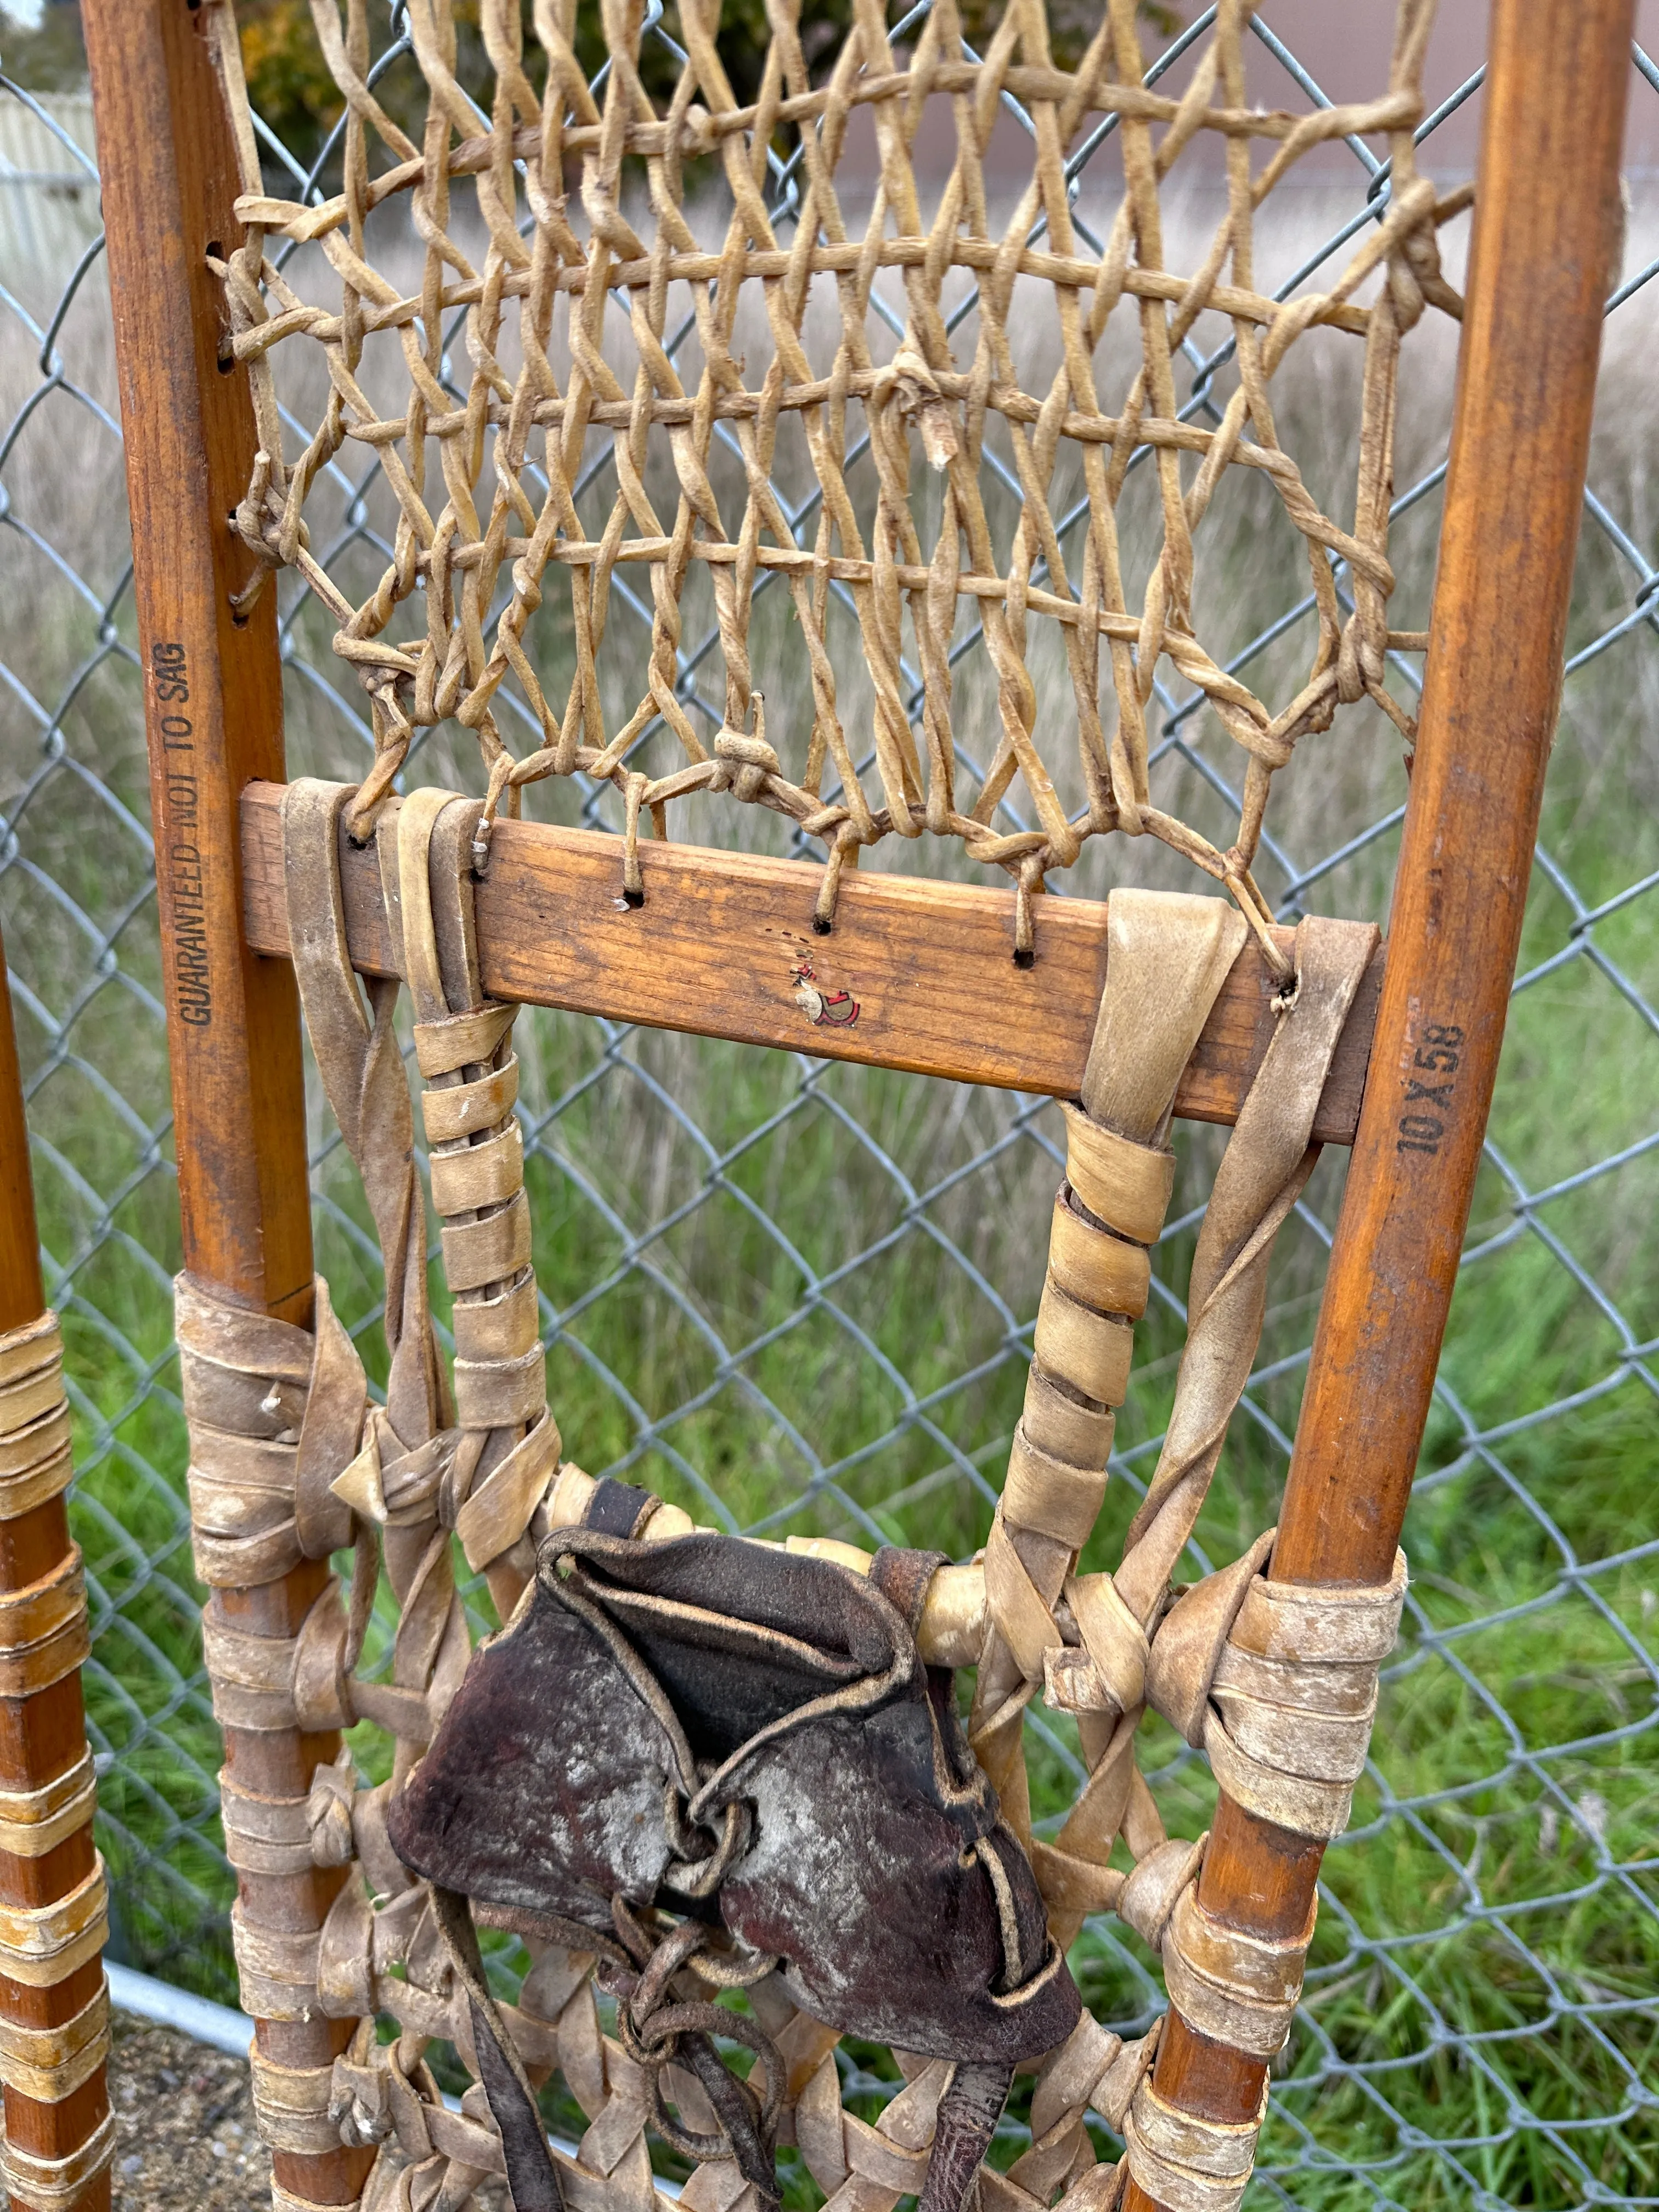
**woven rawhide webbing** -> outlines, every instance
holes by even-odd
[[[614,783],[624,801],[623,884],[636,895],[641,813],[664,836],[672,799],[714,791],[780,811],[826,853],[819,921],[830,923],[842,866],[884,836],[947,836],[1018,884],[1018,943],[1030,945],[1030,895],[1098,833],[1152,834],[1230,887],[1276,959],[1251,872],[1272,776],[1343,707],[1369,698],[1410,738],[1413,725],[1384,683],[1386,654],[1423,643],[1388,626],[1395,392],[1401,338],[1430,304],[1455,317],[1462,304],[1440,272],[1437,228],[1468,203],[1418,173],[1415,143],[1432,0],[1401,0],[1388,83],[1371,99],[1296,115],[1255,106],[1246,87],[1247,4],[1223,0],[1178,96],[1148,84],[1133,0],[1102,5],[1075,69],[1058,66],[1042,0],[1010,0],[981,55],[968,46],[956,0],[937,0],[891,31],[881,0],[858,0],[832,58],[809,67],[799,0],[775,0],[757,98],[739,100],[721,58],[721,0],[678,0],[672,38],[644,0],[600,0],[605,83],[591,91],[577,60],[578,0],[485,0],[474,10],[495,81],[487,118],[460,85],[453,0],[413,0],[404,15],[427,118],[411,136],[378,71],[368,0],[313,0],[319,55],[344,101],[342,190],[315,205],[266,192],[229,0],[209,9],[239,137],[243,243],[222,264],[234,356],[251,371],[261,446],[234,524],[261,568],[294,568],[337,620],[337,649],[370,692],[377,757],[351,817],[363,836],[421,729],[454,717],[477,734],[489,779],[488,822],[534,779],[580,774]],[[1307,551],[1316,614],[1312,661],[1278,702],[1261,700],[1201,638],[1194,552],[1221,484],[1240,469],[1267,483]],[[1261,203],[1313,150],[1357,134],[1387,135],[1388,194],[1329,288],[1279,299],[1258,281],[1255,243]],[[1311,331],[1364,344],[1362,416],[1350,518],[1323,512],[1277,431],[1273,379]],[[1161,663],[1205,698],[1245,757],[1237,837],[1224,848],[1152,799],[1147,721]],[[378,459],[395,542],[374,588],[356,600],[312,551],[304,510],[325,472],[355,442]],[[1164,200],[1220,142],[1226,212],[1193,267],[1167,265]],[[995,747],[977,767],[960,750],[951,711],[964,611],[995,677]],[[1128,599],[1118,512],[1134,455],[1153,453],[1162,539],[1138,606]],[[781,576],[799,626],[791,684],[763,707],[750,635],[757,586]],[[1213,428],[1182,401],[1183,355],[1203,317],[1230,322],[1234,362]],[[303,452],[285,453],[278,366],[311,347],[326,361],[328,405]],[[724,699],[704,702],[684,680],[682,600],[701,571],[712,590]],[[613,588],[635,579],[651,609],[643,673],[606,643]],[[1099,236],[1076,202],[1085,163],[1114,131],[1123,177]],[[1030,174],[1000,199],[990,140],[1006,102],[1030,126]],[[1045,624],[1061,644],[1067,712],[1039,715],[1033,649]],[[870,678],[872,763],[837,700],[855,653]],[[535,741],[515,758],[502,733],[508,691]],[[992,472],[1017,489],[1007,555]],[[447,319],[465,315],[466,369],[458,388]],[[319,304],[294,249],[311,248],[330,301]],[[1117,331],[1133,339],[1133,364],[1107,367]],[[694,327],[700,367],[685,379],[680,337]],[[641,745],[661,729],[668,756],[648,769]],[[550,641],[569,674],[561,697],[546,664]],[[1073,726],[1069,757],[1049,741],[1055,719]]]
[[[63,1344],[57,1316],[48,1310],[29,1324],[0,1334],[0,1523],[13,1522],[64,1493],[72,1479],[69,1409],[63,1382]],[[26,1700],[73,1675],[89,1653],[90,1642],[84,1571],[79,1547],[71,1545],[58,1566],[31,1583],[0,1595],[0,1698]],[[108,1937],[108,1899],[104,1861],[94,1850],[90,1872],[65,1893],[46,1904],[0,1903],[0,1978],[27,1990],[52,1990],[100,1955]],[[68,2020],[53,2027],[31,2027],[0,2018],[0,2082],[38,2103],[61,2104],[83,2086],[105,2062],[110,2047],[108,1990],[100,1972],[96,1992]],[[67,1767],[30,1790],[0,1791],[0,1850],[24,1860],[40,1860],[89,1826],[94,1812],[95,1778],[90,1749]],[[40,2158],[9,2139],[0,2140],[0,2179],[15,2200],[48,2212],[67,2212],[109,2161],[114,2144],[113,2116],[108,2116],[84,2142],[64,2158]]]
[[[364,1719],[395,1739],[387,1782],[365,1786],[349,1751],[318,1771],[307,1798],[250,1796],[228,1781],[223,1823],[232,1861],[250,1874],[347,1869],[319,1939],[262,1926],[240,1905],[234,1922],[247,2009],[264,2019],[330,2016],[364,2023],[332,2068],[287,2069],[258,2057],[254,2101],[272,2144],[318,2152],[339,2142],[380,2147],[366,2203],[459,2208],[488,2176],[510,2176],[520,2211],[652,2212],[653,2134],[692,2160],[691,2212],[763,2212],[776,2198],[772,2159],[792,2145],[837,2212],[887,2212],[907,2193],[957,2212],[994,2123],[1014,2057],[972,2026],[975,2004],[1013,2005],[1085,1917],[1110,1909],[1162,1955],[1172,2002],[1200,2032],[1269,2057],[1289,2033],[1311,1925],[1290,1943],[1261,1942],[1215,1922],[1200,1902],[1205,1840],[1170,1839],[1133,1759],[1143,1713],[1163,1714],[1246,1808],[1310,1838],[1338,1832],[1369,1737],[1378,1668],[1405,1591],[1401,1564],[1381,1592],[1300,1589],[1267,1573],[1271,1531],[1235,1563],[1178,1592],[1171,1581],[1214,1474],[1261,1329],[1273,1239],[1306,1185],[1315,1107],[1376,934],[1370,927],[1309,920],[1297,929],[1293,977],[1223,1159],[1198,1244],[1187,1342],[1160,1462],[1113,1572],[1080,1573],[1170,1188],[1171,1101],[1194,1041],[1247,937],[1224,901],[1122,890],[1109,904],[1107,977],[1081,1096],[1067,1110],[1067,1164],[1009,1476],[983,1555],[961,1565],[823,1540],[772,1548],[697,1530],[673,1504],[594,1481],[560,1456],[545,1401],[520,1166],[509,1012],[482,996],[472,930],[471,854],[478,804],[418,792],[382,809],[374,835],[413,996],[445,1266],[457,1297],[453,1407],[413,1254],[421,1215],[408,1088],[396,1047],[391,984],[370,982],[367,1001],[346,961],[337,858],[343,796],[297,782],[285,799],[285,854],[295,964],[325,1083],[386,1241],[392,1358],[384,1408],[319,1285],[311,1334],[210,1299],[183,1280],[179,1305],[200,1570],[210,1583],[280,1575],[297,1559],[354,1545],[349,1607],[331,1581],[295,1638],[252,1639],[209,1608],[207,1650],[216,1712],[236,1727],[325,1729]],[[1164,2203],[1229,2212],[1249,2178],[1255,2129],[1214,2129],[1163,2104],[1148,2081],[1157,2033],[1127,2046],[1075,2006],[1041,2037],[1030,2147],[1006,2174],[977,2169],[982,2212],[1106,2212],[1132,2172]],[[907,1901],[926,1858],[897,1778],[931,1774],[915,1805],[995,1825],[951,1881],[968,1881],[1001,1948],[902,1976],[903,2006],[858,1978],[885,1910],[927,1942],[928,1907]],[[832,1880],[804,1843],[829,1753],[744,1765],[764,1747],[806,1744],[787,1698],[792,1667],[834,1693],[848,1778],[827,1795],[850,1823]],[[1089,1778],[1052,1840],[1032,1833],[1022,1717],[1034,1697],[1075,1716]],[[835,2049],[843,2033],[890,2040],[908,2085],[872,2126],[842,2109]],[[918,1768],[890,1765],[881,1824],[854,1811],[869,1753],[860,1730],[892,1725],[907,1696],[939,1747]],[[574,2160],[543,2147],[534,2094],[555,2070],[587,2118]],[[473,1656],[455,1583],[453,1545],[487,1577],[507,1627]],[[531,1958],[516,2005],[487,1986],[476,1924],[513,1929]],[[383,1571],[398,1613],[387,1680],[358,1674],[364,1624]],[[434,2039],[453,2045],[476,2079],[459,2112],[445,2106],[422,2055]],[[965,1738],[956,1729],[950,1669],[978,1668]],[[1091,2112],[1125,2135],[1120,2168],[1097,2164]],[[749,2043],[759,2070],[738,2083],[708,2039]],[[792,1843],[811,1875],[780,1911]],[[873,1577],[870,1638],[848,1572]],[[746,2016],[709,2008],[723,1988],[743,1987]],[[602,1993],[620,2008],[615,2034],[601,2021]]]

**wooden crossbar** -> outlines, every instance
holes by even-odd
[[[929,879],[851,872],[842,884],[833,933],[817,937],[811,924],[821,875],[811,864],[652,842],[641,847],[646,900],[635,908],[623,900],[620,842],[607,834],[505,821],[495,825],[488,872],[477,886],[477,921],[483,988],[498,999],[1025,1091],[1070,1097],[1078,1094],[1105,975],[1107,904],[1054,896],[1039,902],[1035,965],[1022,970],[1012,962],[1012,894]],[[1274,1030],[1274,978],[1253,939],[1238,958],[1189,1063],[1175,1109],[1184,1118],[1231,1124]],[[244,924],[249,947],[264,956],[288,956],[278,784],[252,782],[241,801]],[[1313,1128],[1317,1140],[1350,1145],[1358,1119],[1382,969],[1380,950],[1355,1000]],[[399,972],[374,852],[354,848],[342,827],[341,865],[350,958],[360,973]]]

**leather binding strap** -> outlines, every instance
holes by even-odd
[[[1169,1119],[1181,1071],[1245,933],[1222,902],[1117,891],[1109,903],[1107,979],[1080,1101],[1066,1108],[1067,1171],[1056,1200],[1027,1395],[984,1565],[988,1630],[973,1718],[974,1742],[1031,1856],[1058,1941],[1068,1944],[1086,1913],[1111,1907],[1164,1955],[1170,1996],[1200,2030],[1270,2056],[1288,2034],[1311,1927],[1291,1946],[1254,1945],[1208,1922],[1195,1898],[1205,1842],[1170,1841],[1134,1761],[1134,1738],[1149,1703],[1208,1753],[1221,1784],[1250,1808],[1310,1834],[1337,1832],[1365,1755],[1380,1657],[1391,1645],[1405,1582],[1342,1610],[1263,1581],[1273,1532],[1171,1606],[1171,1578],[1195,1525],[1261,1338],[1270,1253],[1318,1158],[1310,1132],[1329,1063],[1376,939],[1370,928],[1309,919],[1297,930],[1294,975],[1280,997],[1278,1024],[1228,1142],[1200,1232],[1189,1285],[1188,1340],[1159,1462],[1114,1573],[1078,1571],[1104,1494],[1114,1413],[1127,1386],[1133,1323],[1146,1305],[1150,1257],[1173,1187]],[[1215,2130],[1164,2107],[1142,2077],[1122,2106],[1129,2173],[1172,2212],[1231,2212],[1250,2173],[1256,2127]],[[1052,1842],[1031,1835],[1020,1733],[1024,1705],[1037,1692],[1075,1716],[1090,1775],[1073,1811]],[[1076,2149],[1091,2067],[1067,2046],[1044,2068],[1046,2136],[1011,2172],[1030,2188]],[[1135,1864],[1127,1876],[1108,1863],[1121,1834]]]
[[[971,1723],[973,1746],[1033,1861],[1057,1942],[1068,1946],[1085,1913],[1110,1906],[1122,1881],[1105,1863],[1130,1806],[1133,1730],[1142,1700],[1132,1679],[1141,1642],[1139,1624],[1111,1615],[1111,1632],[1127,1662],[1127,1706],[1082,1711],[1079,1723],[1091,1778],[1065,1827],[1052,1844],[1032,1835],[1022,1747],[1024,1708],[1048,1680],[1062,1685],[1092,1655],[1086,1641],[1067,1645],[1056,1613],[1104,1498],[1115,1413],[1127,1392],[1134,1322],[1145,1310],[1150,1278],[1149,1244],[1159,1233],[1176,1166],[1167,1138],[1177,1082],[1246,933],[1243,919],[1224,901],[1120,890],[1110,900],[1106,981],[1079,1103],[1068,1121],[1068,1173],[1057,1194],[1026,1396],[984,1563],[990,1631],[980,1668]],[[1086,1205],[1072,1177],[1072,1167],[1096,1204]],[[1144,1817],[1129,1841],[1147,1834]]]
[[[470,1565],[489,1577],[499,1612],[507,1618],[534,1570],[534,1544],[522,1540],[558,1470],[561,1437],[547,1406],[537,1283],[530,1261],[521,1134],[514,1110],[519,1073],[511,1039],[515,1008],[484,1000],[479,976],[472,895],[471,849],[480,805],[441,792],[416,791],[378,831],[384,855],[395,838],[404,969],[413,1003],[433,1201],[441,1224],[445,1268],[453,1297],[454,1383],[458,1431],[451,1474],[456,1532]]]

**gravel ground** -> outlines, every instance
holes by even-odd
[[[112,2212],[270,2212],[270,2160],[255,2130],[246,2063],[175,2031],[115,2014],[110,2089],[118,2132],[112,2167]]]
[[[246,2063],[173,2031],[117,2012],[112,2014],[112,2100],[118,2130],[112,2166],[112,2212],[270,2212],[270,2159],[256,2135]],[[505,2191],[498,2185],[478,2192],[477,2212],[507,2212]]]

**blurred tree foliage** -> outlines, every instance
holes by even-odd
[[[309,0],[236,0],[246,72],[255,107],[298,161],[309,167],[343,107],[318,41]],[[0,56],[8,74],[36,89],[72,88],[86,82],[77,0],[49,0],[38,29],[25,30],[7,15],[0,0]],[[758,94],[769,33],[765,0],[724,0],[716,44],[738,100],[746,103]],[[854,0],[803,0],[800,20],[803,50],[815,81],[829,72],[853,24]],[[493,80],[480,28],[481,0],[453,0],[459,82],[487,111]],[[1102,0],[1047,0],[1054,50],[1061,64],[1075,63],[1098,23]],[[423,88],[412,59],[393,64],[375,85],[377,96],[397,121],[418,137],[425,106]],[[579,0],[576,44],[579,59],[590,77],[606,58],[599,0]],[[679,71],[672,50],[660,38],[647,38],[641,59],[647,89],[660,101],[671,95]],[[964,34],[981,51],[1002,14],[1005,0],[960,0]],[[372,52],[377,60],[393,46],[402,13],[371,0]],[[1141,14],[1155,33],[1166,36],[1179,27],[1180,11],[1157,0],[1142,0]],[[539,94],[544,70],[532,28],[532,0],[522,0],[530,76]],[[683,46],[678,0],[668,0],[661,29]]]
[[[40,92],[76,91],[85,88],[88,74],[76,0],[58,0],[58,3],[45,7],[39,25],[27,28],[0,3],[0,71],[21,86]]]
[[[300,161],[308,168],[326,134],[340,116],[343,104],[325,58],[313,24],[308,0],[240,0],[237,9],[245,72],[254,108]],[[382,35],[378,46],[381,52],[391,40]]]

